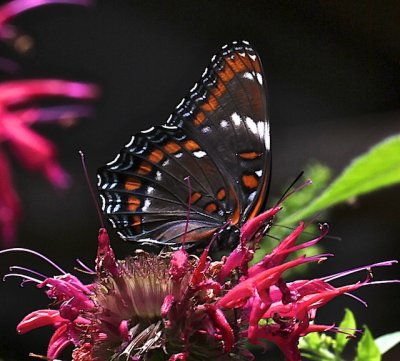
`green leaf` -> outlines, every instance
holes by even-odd
[[[399,331],[391,333],[387,334],[386,334],[377,338],[375,341],[381,353],[382,354],[386,353],[389,350],[395,346],[399,343],[400,343],[400,331]]]
[[[321,341],[320,334],[316,332],[312,332],[305,336],[300,339],[303,344],[303,348],[301,344],[300,343],[300,348],[308,349],[317,350],[320,348]]]
[[[313,332],[301,338],[300,337],[299,346],[302,356],[307,358],[311,360],[326,361],[330,361],[337,360],[336,356],[330,351],[330,349],[334,341],[331,337],[323,333]]]
[[[354,336],[356,327],[356,323],[354,315],[349,309],[345,309],[345,313],[344,317],[339,326],[339,330],[340,329],[350,334]],[[345,347],[349,340],[348,335],[341,333],[337,333],[336,336],[336,344],[335,351],[336,355],[340,355],[343,351]]]
[[[328,184],[331,179],[332,173],[329,167],[321,163],[314,161],[305,167],[304,175],[307,179],[311,179],[313,183],[310,185],[306,186],[299,191],[296,192],[286,199],[284,202],[282,211],[278,215],[278,217],[284,218],[295,212],[311,202],[326,188]],[[298,183],[299,184],[304,183],[304,179]]]
[[[357,355],[355,361],[381,361],[381,353],[377,345],[374,340],[372,335],[368,328],[365,326],[364,334],[357,346]]]
[[[316,361],[327,361],[326,359],[322,359],[321,356],[308,353],[302,352],[301,351],[301,355],[304,359],[305,358],[309,360]]]
[[[398,183],[400,183],[400,134],[386,139],[376,145],[366,153],[355,159],[352,162],[342,173],[323,193],[307,206],[301,210],[289,216],[284,220],[289,224],[293,223],[322,211],[332,206],[369,192]]]

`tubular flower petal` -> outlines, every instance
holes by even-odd
[[[58,310],[48,310],[38,310],[31,313],[24,317],[24,319],[18,324],[17,329],[17,333],[23,334],[32,330],[38,328],[49,325],[52,325],[57,328],[60,324],[65,323],[65,319],[61,317]]]
[[[20,216],[20,202],[17,194],[14,189],[10,167],[6,157],[2,150],[0,148],[0,175],[1,173],[0,182],[0,234],[4,244],[8,246],[12,244],[15,238],[16,228],[16,224]]]
[[[19,216],[19,201],[13,186],[11,172],[6,158],[5,145],[8,149],[29,171],[40,171],[55,187],[66,188],[69,184],[69,176],[58,163],[56,147],[51,141],[43,137],[33,129],[32,125],[43,122],[56,121],[63,122],[67,117],[68,119],[90,116],[92,112],[92,108],[88,106],[71,105],[60,107],[52,107],[39,109],[32,106],[33,99],[46,100],[51,97],[85,100],[94,100],[99,95],[96,85],[52,79],[43,80],[29,80],[11,81],[0,83],[0,168],[2,176],[0,180],[0,190],[2,190],[0,198],[0,222],[2,239],[6,244],[15,241],[16,226]],[[22,108],[24,110],[16,110],[15,106]]]
[[[28,50],[27,48],[22,46],[18,45],[18,39],[23,37],[19,35],[15,27],[12,27],[9,23],[12,19],[22,13],[31,9],[46,5],[57,4],[69,4],[74,5],[89,6],[92,2],[89,0],[14,0],[6,3],[0,6],[0,39],[14,42],[14,44],[17,50],[24,51]]]
[[[175,251],[172,256],[171,261],[170,274],[174,281],[177,282],[184,277],[187,272],[189,266],[188,261],[188,255],[186,251],[182,247],[182,249]]]
[[[66,273],[60,276],[50,277],[38,283],[38,288],[45,288],[47,296],[52,299],[54,309],[35,311],[24,318],[18,326],[18,332],[23,333],[39,327],[50,325],[57,328],[48,346],[47,357],[54,360],[67,345],[73,345],[72,361],[144,360],[186,361],[205,360],[232,361],[253,360],[253,355],[244,346],[246,341],[263,346],[266,340],[275,343],[288,361],[297,361],[301,360],[298,344],[300,338],[311,332],[345,332],[332,325],[319,324],[315,322],[318,310],[334,298],[354,291],[363,286],[372,284],[371,269],[377,267],[392,266],[396,261],[381,262],[317,279],[309,279],[287,282],[284,277],[286,271],[305,263],[326,260],[326,255],[308,257],[305,255],[292,260],[286,260],[291,253],[320,241],[327,231],[327,227],[322,225],[320,237],[296,246],[296,242],[304,227],[302,223],[268,255],[256,265],[248,268],[259,234],[258,229],[265,229],[265,225],[258,223],[243,228],[245,236],[230,256],[214,261],[209,258],[209,248],[205,249],[199,257],[191,256],[183,249],[152,255],[140,250],[135,255],[124,260],[118,260],[113,253],[106,230],[101,228],[95,268],[96,276],[91,284],[85,285],[76,277]],[[363,281],[339,287],[332,286],[331,281],[347,274],[366,270],[368,277]],[[269,222],[271,214],[276,214],[280,209],[273,208],[264,221]]]
[[[57,161],[57,153],[55,144],[38,133],[30,127],[39,123],[59,122],[64,125],[69,125],[79,118],[93,116],[93,106],[82,104],[74,104],[51,106],[46,106],[49,98],[62,98],[79,101],[90,101],[98,98],[99,90],[95,85],[77,82],[54,79],[25,79],[21,80],[0,82],[0,229],[0,240],[6,246],[12,245],[16,239],[16,230],[20,215],[19,199],[17,193],[14,189],[10,168],[6,160],[5,148],[23,164],[28,170],[41,172],[53,186],[60,188],[67,188],[70,183],[69,176]],[[92,0],[12,0],[3,2],[0,6],[0,40],[12,45],[14,49],[21,53],[27,52],[32,48],[33,42],[29,36],[21,33],[11,22],[17,16],[29,10],[46,5],[57,4],[66,4],[84,6],[90,6]],[[0,71],[12,74],[18,73],[21,69],[19,65],[10,59],[0,57]],[[45,103],[40,106],[36,103]]]
[[[53,335],[49,343],[47,352],[47,356],[51,359],[57,358],[57,357],[68,345],[72,344],[72,340],[69,336],[68,329],[68,324],[64,324],[58,328],[57,329]]]

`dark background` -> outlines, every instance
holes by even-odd
[[[73,186],[66,192],[54,190],[40,174],[30,174],[15,163],[15,182],[23,202],[24,212],[20,228],[18,245],[42,252],[72,272],[76,256],[91,265],[95,256],[98,221],[84,178],[77,152],[85,150],[90,174],[94,182],[96,168],[111,160],[132,133],[155,124],[160,124],[198,78],[212,55],[224,44],[236,39],[247,39],[258,51],[264,64],[269,92],[273,155],[272,196],[278,196],[283,188],[312,160],[324,162],[338,174],[353,158],[384,138],[400,131],[400,3],[396,1],[231,1],[163,2],[124,0],[103,0],[91,9],[69,6],[53,6],[34,10],[18,17],[13,23],[35,40],[35,50],[23,58],[10,51],[10,56],[22,65],[21,77],[59,77],[97,82],[104,90],[97,107],[97,116],[69,129],[48,125],[36,129],[58,144],[60,161],[74,178]],[[326,274],[375,261],[398,258],[400,235],[400,187],[396,186],[362,197],[353,205],[338,206],[330,213],[331,234],[342,237],[342,241],[326,240],[324,245],[337,256],[319,267],[318,272]],[[15,325],[30,311],[48,306],[48,299],[31,285],[21,289],[15,279],[0,284],[1,319],[0,360],[26,360],[28,352],[45,353],[50,330],[38,330],[22,336],[16,336]],[[330,324],[342,317],[344,306],[354,310],[360,325],[367,323],[375,336],[399,329],[399,286],[389,285],[362,289],[357,294],[370,302],[368,310],[346,296],[334,301],[320,313],[320,321]],[[1,256],[1,273],[11,264],[24,264],[50,275],[54,271],[32,257],[18,256]],[[398,278],[398,267],[387,271],[378,270],[377,277]],[[119,256],[130,252],[131,246],[114,239]],[[383,360],[399,360],[399,349],[387,353]]]

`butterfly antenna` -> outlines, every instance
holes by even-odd
[[[317,218],[319,217],[322,212],[320,212],[316,214],[305,224],[305,228],[306,228],[311,224],[315,223]],[[342,238],[337,236],[328,236],[328,235],[323,238],[331,239],[339,241],[342,241]],[[324,223],[319,223],[322,224],[326,224]]]
[[[289,186],[285,191],[281,197],[276,203],[275,208],[291,195],[296,192],[300,190],[306,186],[312,184],[312,182],[309,178],[304,184],[301,185],[297,188],[293,190],[291,190],[294,186],[300,179],[303,176],[304,172],[305,171],[301,171],[300,173],[295,179]]]
[[[296,227],[294,227],[278,224],[274,223],[274,227],[282,228],[294,231]],[[328,235],[323,238],[330,239],[340,241],[342,240],[342,238],[338,236],[330,236]],[[315,233],[306,231],[303,231],[302,234],[306,235],[315,236]],[[310,224],[315,222],[315,216],[312,220],[305,225],[305,228],[307,228]]]
[[[87,169],[84,153],[80,150],[79,149],[79,154],[81,158],[81,161],[85,177],[91,196],[93,201],[95,205],[96,211],[97,211],[100,222],[102,228],[105,228],[104,222],[101,211],[91,183],[90,180]]]
[[[277,241],[279,242],[282,240],[278,237],[274,236],[267,233],[266,235],[265,233],[265,237],[268,237]]]
[[[190,180],[190,176],[188,176],[183,179],[187,182],[188,186],[189,195],[188,200],[188,206],[187,217],[186,221],[184,234],[183,239],[183,246],[186,242],[186,239],[188,231],[188,226],[189,226],[191,207],[191,201],[192,189]]]

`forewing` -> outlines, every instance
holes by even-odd
[[[195,85],[168,122],[181,128],[205,149],[209,150],[209,154],[232,186],[239,202],[239,210],[233,210],[235,223],[241,223],[254,216],[264,207],[270,178],[270,138],[264,74],[259,56],[247,42],[235,42],[228,46],[224,46],[219,54],[213,57],[210,67],[206,68],[200,81]]]

